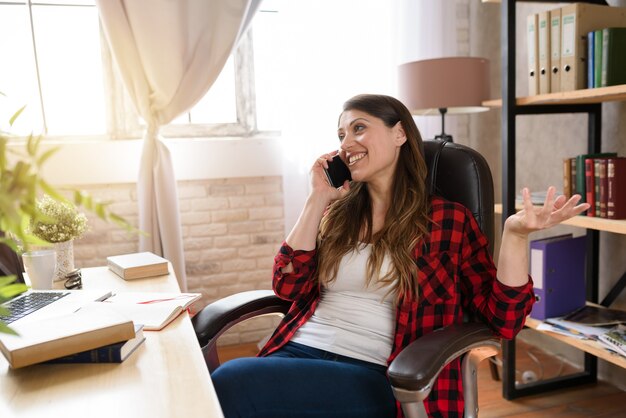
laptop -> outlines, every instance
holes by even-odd
[[[80,289],[82,290],[29,290],[0,305],[9,311],[9,315],[0,315],[0,319],[9,326],[22,323],[69,314],[76,311],[86,305],[96,301],[103,301],[112,295],[111,290]]]

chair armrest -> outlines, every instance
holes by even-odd
[[[395,358],[388,368],[388,375],[397,397],[398,393],[411,393],[414,401],[419,397],[421,401],[427,397],[440,371],[450,362],[460,356],[472,350],[483,348],[489,349],[483,358],[496,354],[500,346],[500,341],[485,324],[474,322],[450,326],[423,336],[410,344]],[[402,403],[402,399],[397,399]]]
[[[192,318],[192,322],[196,336],[202,348],[207,365],[210,371],[214,370],[220,363],[216,352],[216,345],[218,337],[227,330],[238,323],[257,316],[274,313],[286,314],[292,303],[279,298],[271,290],[256,290],[235,294],[216,301],[208,305]]]

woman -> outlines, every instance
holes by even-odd
[[[395,98],[378,95],[359,95],[346,102],[338,122],[339,156],[348,164],[353,180],[336,189],[328,184],[323,170],[337,152],[322,155],[311,168],[311,190],[301,214],[275,259],[273,287],[277,295],[294,303],[257,358],[239,359],[223,364],[211,376],[226,417],[401,417],[385,373],[388,365],[406,345],[422,335],[463,320],[463,310],[470,310],[503,338],[513,338],[521,328],[533,302],[532,283],[528,275],[527,240],[529,232],[548,228],[589,208],[587,204],[576,205],[581,196],[555,198],[555,188],[550,188],[543,208],[532,208],[528,189],[523,189],[524,209],[506,220],[502,238],[498,273],[488,252],[488,243],[470,212],[463,206],[426,193],[426,164],[420,152],[421,137],[409,111]],[[425,405],[430,416],[463,417],[459,361],[455,361],[443,369]]]

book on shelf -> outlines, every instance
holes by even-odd
[[[564,316],[563,319],[572,322],[585,325],[596,326],[602,326],[615,325],[623,323],[626,324],[626,311],[604,307],[602,306],[586,305]]]
[[[599,29],[594,31],[593,72],[593,87],[601,87],[602,61],[602,56],[603,48],[602,50],[603,40],[603,29]],[[593,65],[590,61],[588,65]]]
[[[607,167],[607,159],[600,158],[602,159],[597,159],[596,174],[596,179],[597,201],[600,205],[596,205],[597,212],[601,218],[607,218],[608,214],[607,212],[608,206],[608,190]]]
[[[586,78],[587,82],[586,87],[589,89],[594,88],[595,76],[595,60],[596,56],[595,53],[596,49],[595,47],[596,31],[591,31],[587,33],[587,76]]]
[[[184,311],[190,308],[193,303],[202,297],[200,293],[181,293],[159,292],[121,292],[110,297],[103,302],[94,302],[108,304],[111,309],[130,318],[136,323],[142,323],[145,331],[158,331],[162,329],[176,318]]]
[[[572,195],[577,194],[579,194],[576,183],[577,174],[576,169],[576,158],[571,156],[570,161],[570,181],[571,193]]]
[[[621,355],[626,357],[626,326],[622,325],[618,325],[618,326],[610,330],[605,333],[598,336],[599,340],[603,343],[609,348]]]
[[[617,157],[607,159],[607,218],[612,219],[626,219],[626,157]]]
[[[56,358],[128,340],[135,337],[135,329],[133,323],[128,317],[105,306],[101,302],[94,306],[95,302],[81,308],[70,314],[60,315],[40,320],[12,324],[12,328],[19,335],[0,334],[0,349],[12,368],[18,368],[47,361]]]
[[[109,269],[125,280],[130,280],[165,275],[169,274],[168,267],[168,260],[153,253],[149,252],[141,252],[107,257],[107,264]]]
[[[600,80],[600,84],[602,87],[626,84],[626,28],[622,27],[611,27],[602,30],[602,41],[601,52],[602,56]]]
[[[588,210],[586,211],[586,215],[591,217],[596,216],[595,197],[595,183],[594,158],[586,158],[584,162],[585,164],[585,191],[586,195],[585,200],[590,206]]]
[[[572,174],[571,167],[571,158],[563,158],[563,194],[569,199],[572,195],[572,181],[571,172]]]
[[[75,363],[120,363],[127,359],[145,340],[145,336],[143,333],[143,324],[135,324],[135,337],[128,340],[69,355],[50,360],[46,363],[62,364]]]

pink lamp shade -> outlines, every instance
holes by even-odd
[[[489,61],[483,58],[465,57],[449,57],[411,62],[399,66],[399,98],[414,115],[440,115],[440,109],[447,109],[447,113],[468,113],[485,111],[489,109],[482,106],[482,102],[490,98],[490,80]]]

